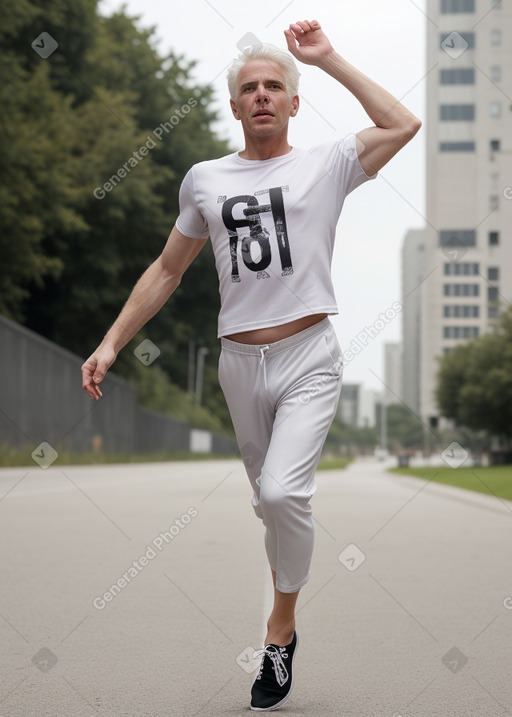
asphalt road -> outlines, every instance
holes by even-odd
[[[12,717],[71,716],[206,717],[248,715],[249,691],[255,675],[252,648],[261,648],[272,586],[263,547],[263,529],[251,509],[249,484],[238,460],[121,466],[0,469],[0,714]],[[319,472],[312,505],[317,527],[312,577],[299,596],[297,626],[300,638],[293,697],[279,712],[286,715],[375,717],[489,717],[512,713],[512,577],[511,564],[512,502],[384,473],[383,465],[370,460],[358,462],[345,471]]]

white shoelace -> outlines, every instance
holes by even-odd
[[[260,350],[260,365],[262,365],[266,356],[266,354],[270,347],[271,346],[267,345],[265,346],[261,346],[259,350]]]
[[[256,679],[261,679],[264,663],[264,658],[266,654],[272,661],[277,683],[282,686],[287,682],[289,675],[282,658],[287,658],[286,647],[279,647],[269,644],[264,647],[263,649],[255,651],[254,656],[255,658],[261,656],[263,657],[261,664],[259,673]]]

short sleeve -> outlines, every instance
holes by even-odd
[[[334,143],[327,143],[319,145],[311,150],[315,155],[322,155],[323,165],[338,185],[343,195],[347,195],[360,185],[369,180],[375,179],[378,175],[377,173],[371,176],[366,174],[360,163],[358,155],[358,145],[359,141],[355,134],[350,134]]]
[[[176,221],[176,228],[184,235],[191,238],[203,239],[208,237],[210,232],[205,217],[201,214],[196,196],[194,185],[194,168],[192,167],[185,176],[181,185],[179,195],[179,205],[180,213]]]

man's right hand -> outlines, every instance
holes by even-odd
[[[99,385],[104,378],[107,371],[114,362],[117,356],[116,352],[112,348],[100,346],[84,363],[81,368],[82,376],[82,388],[93,399],[98,400],[103,395],[99,387]]]

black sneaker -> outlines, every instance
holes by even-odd
[[[250,708],[254,711],[272,711],[283,705],[291,695],[293,684],[292,670],[294,657],[298,643],[298,635],[294,630],[294,635],[290,644],[284,647],[273,644],[267,644],[262,651],[263,657],[259,673],[251,689],[251,701]]]

